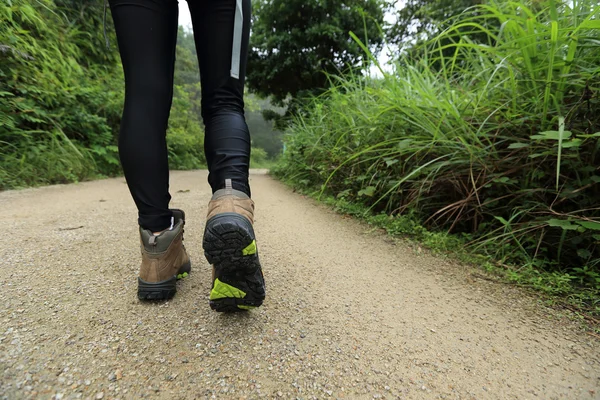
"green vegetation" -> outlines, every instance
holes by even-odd
[[[267,154],[268,160],[274,160],[281,155],[283,147],[283,132],[275,128],[273,121],[265,119],[264,114],[269,113],[280,115],[285,114],[285,109],[281,107],[275,107],[271,105],[269,99],[262,99],[253,94],[246,94],[245,101],[246,121],[250,131],[253,147],[263,149]]]
[[[74,8],[67,8],[63,2],[14,0],[0,5],[0,53],[0,144],[0,188],[23,186],[47,183],[74,181],[95,175],[97,170],[113,173],[118,169],[117,153],[112,132],[119,118],[121,99],[117,84],[120,80],[114,52],[104,53],[102,37],[90,38],[89,31],[100,30],[102,16],[101,7],[90,8],[90,19],[82,20]]]
[[[328,74],[362,67],[365,60],[365,54],[359,45],[349,37],[348,33],[351,29],[361,38],[368,41],[374,48],[381,44],[384,35],[381,29],[386,2],[382,0],[328,0],[282,0],[260,1],[253,3],[253,20],[247,82],[249,89],[263,97],[271,96],[276,105],[287,105],[287,118],[301,109],[305,98],[329,88]],[[270,113],[269,116],[277,120],[277,115]],[[279,127],[286,123],[279,121]]]
[[[400,46],[407,45],[411,42],[419,42],[440,33],[440,31],[447,26],[447,22],[458,16],[468,8],[482,3],[482,0],[404,0],[402,8],[395,10],[394,16],[396,21],[389,28],[386,35],[389,42]]]
[[[458,249],[466,246],[471,253],[485,256],[486,265],[503,268],[508,279],[555,294],[572,295],[587,303],[594,312],[600,312],[600,101],[596,94],[600,88],[600,5],[590,0],[563,3],[549,0],[516,2],[492,1],[466,11],[435,37],[398,61],[395,74],[382,73],[383,78],[365,78],[359,75],[330,78],[336,83],[328,92],[316,98],[305,114],[297,117],[286,133],[287,151],[275,174],[301,189],[332,196],[357,210],[368,210],[371,221],[377,221],[394,233],[412,236],[436,248]]]

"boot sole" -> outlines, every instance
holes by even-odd
[[[180,271],[184,271],[186,272],[181,272],[169,279],[159,282],[147,282],[138,277],[138,299],[143,300],[167,300],[173,298],[176,293],[176,284],[177,280],[182,279],[188,276],[191,269],[191,262],[188,262],[180,267]]]
[[[203,241],[203,247],[207,261],[215,268],[215,280],[210,295],[209,303],[211,308],[218,312],[234,312],[247,310],[261,306],[265,297],[264,280],[256,246],[255,235],[251,223],[244,217],[235,213],[223,213],[213,217],[207,221]]]

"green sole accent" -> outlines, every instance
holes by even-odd
[[[247,310],[249,310],[257,308],[256,306],[239,305],[236,306],[240,309]]]
[[[186,277],[190,275],[186,272],[185,272],[181,274],[179,274],[177,275],[177,279],[187,278]]]
[[[246,296],[245,292],[228,284],[222,282],[217,278],[214,283],[210,295],[209,300],[215,300],[223,298],[243,298]]]
[[[244,256],[256,254],[257,250],[256,241],[254,240],[253,239],[252,243],[245,248],[243,250],[243,254]]]

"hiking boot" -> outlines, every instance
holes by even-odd
[[[173,209],[173,221],[172,228],[155,235],[150,230],[140,229],[142,261],[138,281],[138,299],[143,300],[164,300],[172,298],[176,292],[176,280],[187,277],[191,270],[191,262],[183,244],[183,237],[185,221],[185,213],[181,210]]]
[[[210,308],[219,312],[229,312],[252,309],[261,305],[265,297],[265,284],[259,259],[253,226],[254,208],[254,202],[243,192],[232,189],[231,180],[227,179],[225,189],[218,190],[213,196],[208,207],[208,213],[203,242],[203,248],[208,262],[213,265],[213,284],[209,299]]]

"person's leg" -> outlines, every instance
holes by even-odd
[[[186,276],[191,270],[191,263],[183,244],[183,228],[185,224],[185,213],[181,210],[169,210],[169,177],[166,132],[173,92],[173,78],[178,20],[178,0],[110,0],[125,77],[126,89],[124,109],[119,140],[119,150],[121,161],[129,189],[138,208],[142,259],[138,281],[138,298],[142,300],[159,300],[172,298],[176,292],[176,280]]]
[[[250,136],[244,116],[244,104],[243,97],[250,26],[250,0],[188,0],[191,14],[200,69],[202,90],[202,114],[206,129],[205,138],[205,152],[209,170],[209,180],[213,193],[224,187],[226,178],[232,180],[233,188],[250,195],[250,188],[248,182],[248,173],[251,147]]]
[[[265,298],[265,285],[258,253],[253,226],[254,214],[254,203],[250,196],[248,177],[250,153],[250,137],[244,117],[243,93],[250,25],[250,0],[188,0],[192,18],[199,61],[202,87],[202,114],[206,126],[205,151],[210,172],[209,180],[213,193],[209,206],[203,241],[203,248],[207,259],[213,266],[213,284],[209,298],[211,308],[217,311],[235,311],[246,310],[260,306]]]
[[[121,162],[130,191],[138,209],[140,227],[156,232],[170,227],[173,214],[168,208],[171,197],[169,193],[169,176],[166,139],[166,133],[173,92],[173,79],[178,19],[178,9],[177,0],[109,0],[124,70],[126,87],[125,103],[119,139],[119,151]]]

